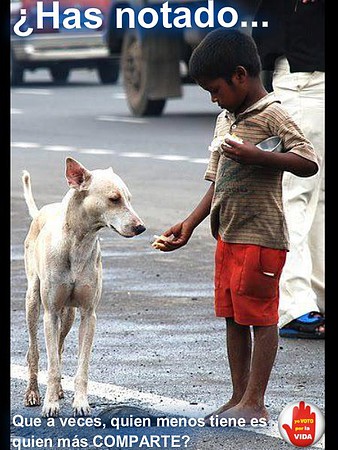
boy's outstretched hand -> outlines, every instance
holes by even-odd
[[[160,251],[167,252],[175,250],[183,246],[187,243],[191,236],[193,229],[187,222],[183,221],[173,226],[167,230],[153,242],[152,246]]]
[[[166,252],[175,250],[187,244],[195,228],[209,215],[214,191],[214,183],[211,183],[210,187],[200,202],[188,217],[183,221],[178,223],[167,230],[160,236],[158,236],[152,244],[153,248]]]

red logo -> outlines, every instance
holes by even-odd
[[[281,435],[286,442],[298,447],[307,447],[315,443],[323,436],[325,427],[325,420],[320,410],[314,405],[301,401],[299,402],[291,403],[284,408],[278,419],[278,424]]]

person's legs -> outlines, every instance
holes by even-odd
[[[309,178],[296,177],[289,173],[285,173],[283,179],[283,190],[285,214],[290,236],[290,249],[283,272],[280,285],[281,285],[279,315],[279,327],[283,327],[299,317],[312,311],[324,311],[324,144],[324,73],[319,72],[307,73],[290,73],[288,63],[284,57],[276,62],[276,67],[273,77],[273,88],[277,96],[307,137],[312,143],[321,160],[321,167],[319,173]]]
[[[312,258],[310,249],[308,243],[308,237],[314,218],[318,195],[314,196],[315,185],[290,173],[285,173],[283,177],[283,195],[285,216],[288,227],[290,239],[290,250],[287,255],[285,265],[281,276],[280,285],[279,322],[279,326],[282,327],[300,316],[311,311],[319,311],[316,300],[316,295],[312,287],[311,276],[312,278]]]
[[[227,327],[226,331],[227,343],[227,351],[233,389],[233,393],[231,398],[227,405],[233,405],[238,403],[242,398],[246,390],[249,378],[251,361],[252,345],[251,331],[249,326],[237,324],[233,318],[226,318]]]
[[[205,417],[205,421],[212,416],[220,414],[240,402],[247,387],[250,372],[251,356],[252,343],[250,327],[248,326],[240,325],[234,322],[233,318],[226,318],[227,328],[226,327],[227,346],[227,351],[233,389],[232,395],[228,402],[223,405],[218,409]]]
[[[206,423],[211,416],[222,412],[238,403],[245,391],[250,371],[252,344],[250,326],[240,325],[234,321],[233,298],[231,291],[232,280],[237,276],[238,269],[237,264],[238,259],[244,259],[245,254],[243,246],[236,246],[236,252],[232,245],[225,242],[219,237],[216,248],[215,255],[215,315],[226,319],[226,342],[228,358],[231,375],[233,390],[231,398],[218,409],[205,417]]]
[[[207,425],[215,426],[215,419],[224,417],[237,419],[244,418],[248,423],[252,418],[261,419],[267,419],[268,415],[264,402],[264,396],[276,355],[278,344],[278,325],[279,281],[285,261],[286,250],[269,248],[247,244],[224,244],[219,240],[216,253],[215,301],[216,313],[219,317],[224,313],[227,324],[227,350],[233,390],[230,400],[204,419]],[[274,274],[273,279],[263,274],[265,270]],[[227,253],[219,251],[227,247]],[[251,326],[253,327],[253,337],[252,339]]]
[[[313,270],[312,271],[312,287],[317,297],[317,306],[322,313],[325,313],[325,234],[325,159],[323,158],[321,167],[322,175],[320,182],[320,188],[316,212],[310,232],[308,241],[312,257]]]
[[[233,418],[237,419],[244,418],[249,425],[252,418],[262,419],[260,418],[268,419],[268,413],[264,401],[265,393],[277,352],[278,344],[278,328],[276,324],[270,326],[254,326],[254,340],[253,351],[251,361],[251,367],[245,391],[240,401],[234,406],[218,414],[218,418]],[[238,354],[234,357],[235,361],[235,365],[239,370],[238,362],[240,358]],[[231,344],[236,348],[236,341]]]

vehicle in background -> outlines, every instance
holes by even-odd
[[[209,28],[188,28],[177,30],[173,32],[160,32],[156,29],[141,30],[115,27],[117,11],[123,8],[133,8],[137,11],[144,7],[158,7],[164,0],[112,0],[110,11],[107,18],[106,39],[111,55],[120,59],[120,69],[127,100],[131,113],[136,116],[158,116],[163,112],[167,99],[183,96],[182,86],[185,82],[190,81],[187,71],[188,63],[193,50],[207,33],[212,30]],[[240,11],[241,19],[248,20],[253,17],[258,0],[235,0],[228,2],[221,0],[214,0],[215,9],[232,5]],[[193,11],[200,7],[206,7],[209,3],[204,0],[174,0],[169,2],[169,6],[173,9],[177,7],[188,7]]]
[[[37,29],[36,24],[37,20],[36,16],[37,0],[11,0],[11,85],[18,85],[24,83],[24,74],[26,70],[34,70],[40,68],[45,68],[49,69],[53,81],[58,84],[67,82],[71,70],[78,68],[89,68],[97,70],[100,81],[104,84],[115,83],[119,75],[119,62],[111,54],[104,39],[106,22],[106,17],[111,5],[111,0],[61,0],[57,2],[59,7],[60,28],[53,28],[51,19],[44,19],[44,25],[42,29]],[[68,8],[75,8],[80,11],[81,22],[85,20],[84,11],[89,8],[98,8],[102,13],[102,25],[96,29],[91,29],[84,27],[68,29],[63,26],[64,11]],[[13,28],[20,18],[22,9],[26,10],[26,21],[23,27],[31,27],[34,31],[28,37],[21,37],[14,33]],[[52,0],[43,1],[44,11],[52,10],[53,4]]]

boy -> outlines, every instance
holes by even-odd
[[[212,182],[210,187],[198,205],[186,219],[170,228],[158,239],[156,247],[163,251],[173,251],[186,244],[197,226],[210,214],[211,230],[217,242],[215,257],[215,312],[217,317],[226,317],[227,350],[234,393],[227,403],[204,419],[207,425],[213,417],[243,419],[248,423],[254,418],[268,420],[268,414],[264,402],[265,392],[277,351],[278,339],[277,325],[278,321],[279,281],[288,248],[288,237],[282,203],[282,171],[288,171],[300,177],[310,177],[318,171],[318,162],[313,147],[290,117],[281,107],[273,93],[267,93],[260,79],[261,66],[256,46],[252,37],[237,30],[219,29],[209,33],[195,49],[189,63],[190,74],[197,83],[211,94],[211,100],[225,110],[218,115],[210,159],[204,178]],[[284,151],[279,153],[260,150],[256,145],[267,137],[278,135],[282,140]],[[234,132],[242,144],[226,137],[223,144],[217,146],[217,142]]]

